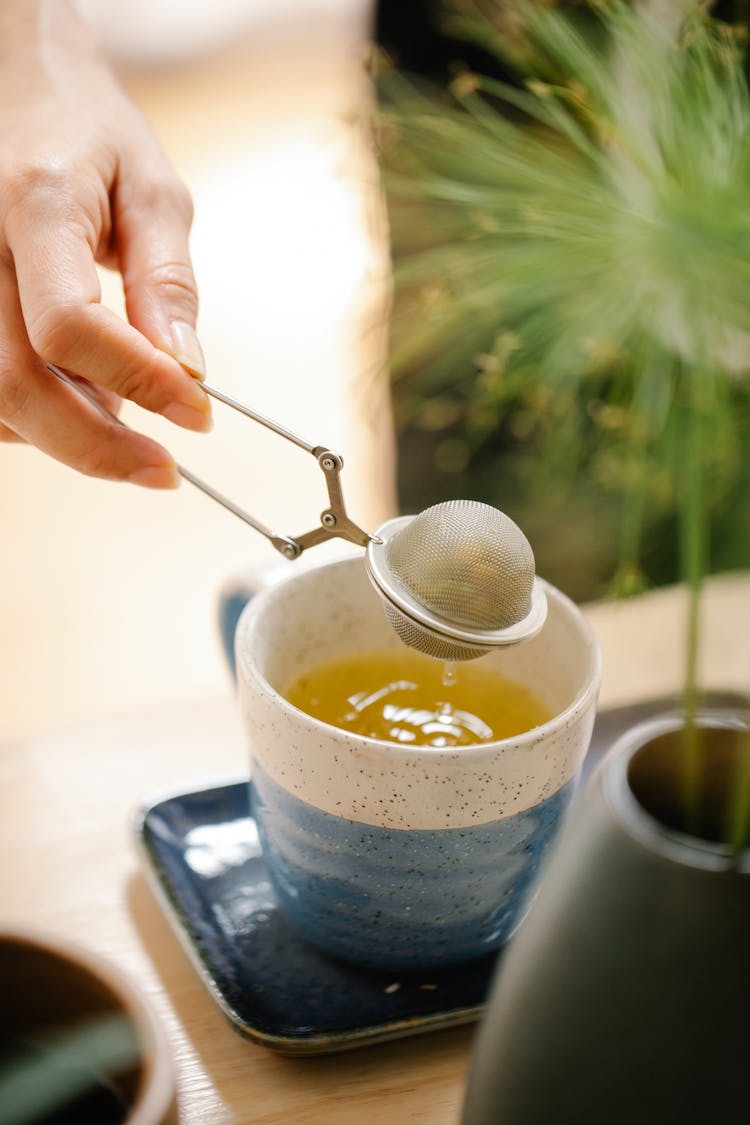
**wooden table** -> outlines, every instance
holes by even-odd
[[[199,700],[180,708],[161,708],[56,733],[0,743],[0,849],[0,912],[7,921],[37,925],[80,941],[117,962],[136,979],[150,997],[170,1036],[177,1068],[182,1122],[198,1125],[233,1122],[349,1125],[357,1119],[372,1125],[453,1125],[458,1119],[473,1028],[442,1032],[337,1056],[304,1060],[285,1059],[241,1039],[226,1023],[193,970],[140,872],[129,824],[131,812],[156,790],[199,784],[214,777],[241,774],[247,768],[242,735],[230,693],[223,697]],[[680,680],[684,598],[681,590],[667,590],[615,605],[593,606],[589,612],[604,649],[605,672],[600,704],[607,706],[676,690]],[[750,577],[742,575],[711,582],[705,605],[704,684],[743,691],[750,685]]]

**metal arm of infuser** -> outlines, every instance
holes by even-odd
[[[187,481],[264,536],[287,559],[294,560],[306,549],[333,538],[343,538],[362,547],[376,539],[358,526],[347,515],[339,476],[344,463],[342,457],[326,447],[313,445],[291,431],[206,383],[200,382],[204,391],[212,397],[272,431],[314,456],[324,474],[330,506],[322,512],[320,526],[294,537],[281,535],[273,531],[189,470],[178,464],[178,473]],[[124,423],[108,410],[83,385],[78,383],[55,365],[48,364],[48,371],[81,395],[109,419],[124,427]]]

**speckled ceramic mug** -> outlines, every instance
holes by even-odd
[[[533,881],[568,804],[591,736],[600,674],[600,655],[592,631],[574,603],[548,584],[549,619],[535,639],[482,658],[504,675],[533,688],[554,715],[547,723],[513,738],[461,748],[415,748],[353,734],[311,717],[286,701],[283,693],[293,680],[316,664],[352,653],[401,646],[366,575],[363,558],[355,556],[298,572],[254,597],[242,614],[237,632],[236,651],[240,701],[252,757],[253,812],[280,905],[290,922],[310,941],[334,956],[374,968],[414,972],[475,958],[501,947],[521,920]]]

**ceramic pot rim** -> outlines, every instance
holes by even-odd
[[[175,1083],[168,1040],[160,1023],[140,990],[127,975],[109,960],[74,940],[61,937],[42,928],[10,923],[0,919],[0,944],[12,943],[34,949],[75,966],[87,973],[111,992],[135,1028],[139,1046],[139,1082],[124,1125],[153,1125],[171,1120],[170,1112],[175,1098]]]
[[[634,756],[650,742],[661,736],[680,729],[684,724],[684,715],[677,710],[648,718],[633,726],[618,738],[597,769],[605,799],[625,830],[635,839],[677,863],[711,871],[730,871],[750,874],[750,847],[746,847],[737,855],[727,844],[706,840],[667,826],[645,808],[633,793],[628,776],[629,767]],[[730,710],[705,709],[698,712],[695,719],[697,727],[736,730],[750,730],[750,713],[738,709]]]

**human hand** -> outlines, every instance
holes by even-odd
[[[24,440],[85,474],[166,489],[179,483],[175,463],[165,449],[147,437],[107,420],[96,408],[46,369],[48,362],[87,382],[99,400],[113,412],[124,397],[190,430],[210,429],[210,402],[194,376],[203,376],[203,358],[194,329],[198,296],[187,247],[192,203],[143,117],[119,87],[68,0],[4,0],[0,14],[0,422],[0,440]],[[129,324],[102,305],[96,262],[121,272]]]

